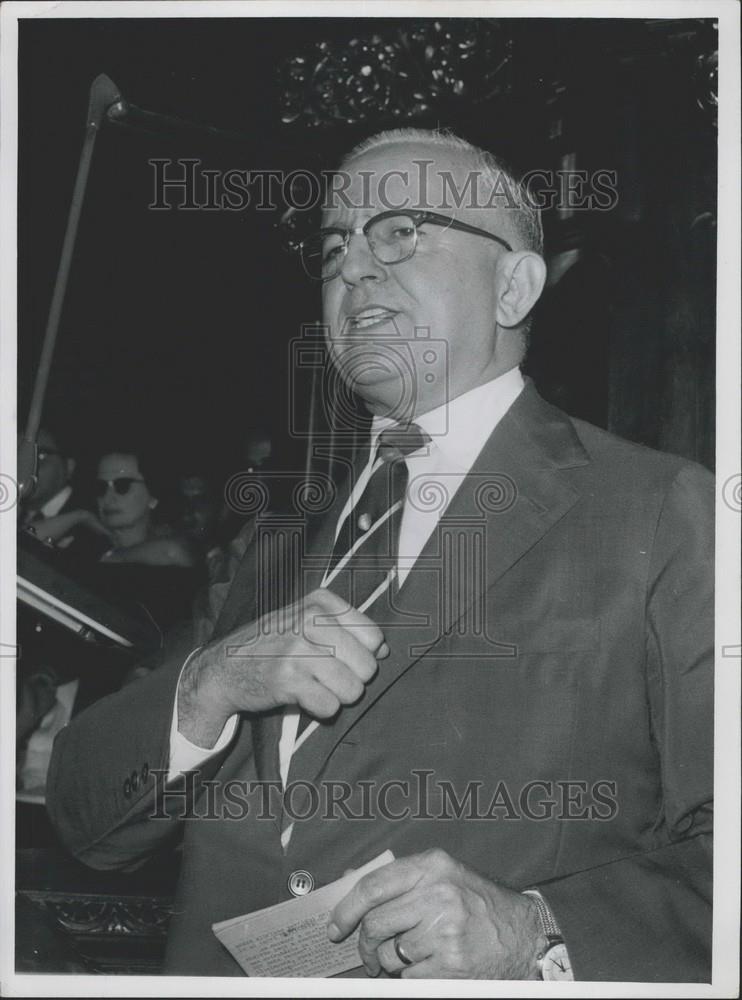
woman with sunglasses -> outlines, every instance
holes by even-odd
[[[150,483],[143,473],[139,456],[135,454],[114,451],[102,455],[98,464],[95,485],[98,519],[111,538],[112,546],[101,556],[101,562],[114,563],[134,563],[146,565],[192,567],[197,564],[197,556],[193,547],[186,538],[175,534],[165,525],[156,523],[153,516],[159,501],[150,488]]]
[[[98,519],[110,538],[109,547],[90,570],[89,581],[98,594],[121,607],[145,609],[149,617],[164,631],[191,617],[192,602],[205,577],[202,554],[196,543],[172,527],[162,516],[162,501],[166,484],[157,464],[150,466],[139,450],[125,447],[103,453],[98,462],[95,483],[95,495]],[[136,670],[128,679],[139,677],[142,671]]]

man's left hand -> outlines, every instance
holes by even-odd
[[[538,979],[536,956],[544,944],[538,912],[532,898],[488,881],[438,848],[397,860],[364,876],[334,909],[328,931],[332,940],[343,940],[360,924],[359,953],[369,975],[378,976],[381,970],[407,978]],[[411,964],[405,966],[395,948],[395,936]]]

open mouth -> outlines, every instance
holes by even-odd
[[[367,330],[384,324],[389,322],[397,315],[397,311],[381,307],[373,306],[365,309],[348,318],[347,322],[347,326],[350,331],[354,331]]]

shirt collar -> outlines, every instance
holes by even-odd
[[[71,495],[72,490],[69,484],[64,487],[56,494],[48,500],[38,509],[38,514],[45,518],[49,518],[57,515],[64,506]]]
[[[525,383],[520,369],[516,366],[503,374],[458,396],[439,407],[419,416],[415,422],[430,435],[432,445],[440,454],[446,468],[468,471],[471,467],[491,433],[523,389]],[[380,433],[396,422],[388,418],[375,417],[372,423],[371,445],[372,451]]]

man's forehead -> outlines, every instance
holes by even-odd
[[[379,212],[400,209],[442,212],[486,226],[486,216],[492,217],[492,208],[501,206],[491,198],[492,177],[478,165],[468,150],[453,150],[424,143],[398,142],[383,145],[346,161],[332,178],[325,201],[323,216],[324,224],[352,219],[362,220]]]
[[[443,156],[436,150],[415,143],[398,143],[380,147],[345,162],[334,176],[328,200],[330,210],[344,208],[386,210],[402,207],[411,209],[432,208],[431,197],[438,203],[443,193],[443,177],[461,171],[461,166],[451,162],[450,157]]]

